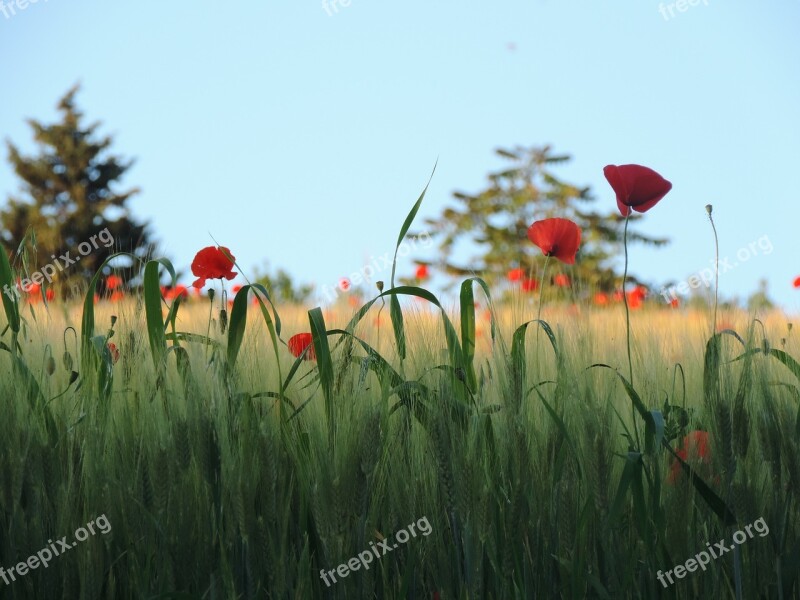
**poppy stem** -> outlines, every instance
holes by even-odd
[[[540,297],[539,298],[539,304],[537,314],[537,323],[536,346],[536,361],[535,361],[537,377],[539,373],[539,337],[541,329],[541,316],[543,304],[544,288],[545,284],[546,272],[551,256],[548,254],[544,265],[539,290]]]
[[[625,218],[624,236],[625,264],[624,268],[622,292],[625,309],[626,321],[626,339],[627,353],[629,368],[629,382],[632,389],[633,387],[633,374],[631,344],[631,336],[630,315],[628,297],[626,290],[629,261],[629,257],[627,243],[627,238],[629,219],[632,211],[629,207]],[[640,443],[639,438],[635,407],[631,405],[632,423],[636,439],[637,446],[640,447]]]
[[[545,281],[546,273],[547,268],[551,258],[551,256],[547,254],[542,274],[541,281],[539,289],[540,294],[538,310],[537,315],[537,321],[541,321],[541,317],[543,302],[543,297]]]
[[[711,204],[705,206],[712,227],[715,243],[715,287],[714,304],[713,323],[711,335],[712,337],[716,334],[717,328],[718,297],[719,279],[719,247],[718,236],[712,213],[713,208]]]
[[[633,386],[633,370],[632,365],[631,342],[630,312],[629,310],[628,297],[626,291],[629,261],[627,242],[627,237],[629,220],[631,209],[629,208],[626,216],[624,230],[624,241],[625,261],[623,279],[622,292],[625,309],[626,319],[627,354],[629,366],[629,381],[632,388]]]

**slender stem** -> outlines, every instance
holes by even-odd
[[[214,297],[210,298],[209,311],[209,316],[207,330],[205,350],[205,355],[206,361],[208,358],[209,339],[210,333],[210,327],[211,321],[213,314],[213,298]]]
[[[707,205],[706,209],[707,209],[709,220],[711,224],[714,235],[715,245],[715,287],[714,302],[713,325],[711,335],[714,336],[717,330],[718,295],[719,283],[719,247],[718,236],[711,210],[711,205]]]
[[[629,261],[627,242],[627,238],[628,226],[631,209],[628,207],[628,214],[626,215],[624,231],[624,241],[625,259],[622,292],[625,309],[626,321],[627,354],[629,366],[629,382],[633,388],[633,371],[632,364],[631,341],[630,313],[629,309],[628,298],[626,291],[627,280]]]
[[[550,261],[550,255],[547,255],[542,274],[541,281],[539,288],[539,304],[537,314],[537,319],[536,350],[536,359],[535,361],[537,377],[539,373],[539,337],[541,329],[541,316],[543,304],[543,300],[545,281],[547,268]]]
[[[633,380],[632,354],[631,347],[631,337],[630,314],[628,299],[626,289],[629,261],[629,257],[627,243],[627,237],[629,218],[632,210],[629,208],[625,221],[624,236],[625,264],[623,278],[622,292],[625,309],[626,321],[626,340],[627,354],[629,369],[629,381],[632,389],[634,385]],[[640,447],[640,443],[639,438],[635,407],[632,404],[631,408],[632,422],[637,447]]]
[[[537,315],[537,321],[541,321],[541,316],[543,301],[544,286],[545,284],[546,271],[551,257],[548,255],[545,262],[541,279],[539,290],[540,294],[538,310]]]

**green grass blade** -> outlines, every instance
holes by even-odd
[[[171,275],[172,279],[171,285],[175,286],[176,280],[174,268],[168,260],[163,258],[149,261],[145,265],[143,291],[148,337],[152,358],[157,372],[163,377],[166,367],[167,342],[164,323],[162,319],[162,299],[160,285],[159,265],[163,265]]]
[[[325,411],[328,419],[329,441],[333,441],[335,430],[335,411],[333,401],[334,372],[332,359],[327,337],[328,334],[321,309],[317,308],[308,311],[310,326],[323,395],[325,402]]]
[[[15,291],[15,284],[11,267],[8,258],[4,249],[0,247],[0,292],[7,321],[11,331],[15,334],[19,333],[20,325],[19,307],[17,302],[16,293],[6,294],[4,290]]]
[[[422,203],[438,164],[438,159],[437,159],[428,182],[416,202],[407,216],[402,226],[397,241],[393,261],[390,286],[393,288],[395,279],[397,259],[398,249],[411,226]]]

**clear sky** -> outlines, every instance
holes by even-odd
[[[438,156],[439,164],[420,217],[437,215],[455,190],[478,191],[489,171],[502,165],[492,152],[498,146],[550,144],[575,158],[559,172],[569,182],[591,186],[600,203],[614,207],[614,198],[601,172],[606,164],[640,163],[654,168],[675,184],[672,193],[646,216],[640,230],[673,240],[664,250],[635,249],[631,269],[647,279],[679,281],[709,265],[714,247],[703,205],[714,204],[722,255],[738,266],[721,275],[721,295],[747,296],[766,277],[771,295],[793,312],[800,312],[800,292],[790,285],[800,271],[797,176],[800,146],[800,0],[753,2],[706,0],[678,6],[649,0],[602,2],[595,0],[536,0],[371,2],[358,0],[326,10],[320,0],[215,3],[40,0],[22,9],[0,9],[0,134],[27,150],[33,149],[26,119],[54,120],[56,102],[74,82],[83,82],[77,101],[89,119],[103,121],[101,132],[115,135],[115,152],[138,159],[122,183],[144,189],[130,204],[136,217],[150,220],[164,251],[186,272],[195,252],[214,238],[231,249],[245,270],[265,263],[285,268],[301,281],[330,285],[392,248],[401,223],[423,187]],[[6,160],[0,164],[0,199],[18,188]],[[400,273],[412,273],[410,257],[399,266]]]

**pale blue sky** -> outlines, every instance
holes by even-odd
[[[301,281],[330,284],[391,249],[402,221],[439,157],[439,166],[420,216],[436,215],[455,189],[477,191],[488,171],[501,165],[492,152],[498,146],[550,144],[575,158],[560,171],[568,181],[592,186],[599,203],[615,204],[601,171],[606,164],[640,163],[654,168],[674,183],[673,192],[647,215],[641,230],[673,239],[665,250],[634,250],[631,270],[656,281],[680,280],[709,265],[714,246],[703,206],[713,202],[721,239],[721,253],[740,265],[721,276],[721,294],[747,296],[765,276],[772,295],[794,312],[800,311],[800,292],[790,286],[800,271],[796,174],[800,157],[800,2],[703,1],[665,21],[656,1],[599,2],[595,0],[497,0],[493,2],[371,2],[356,0],[328,16],[320,1],[213,3],[40,0],[7,19],[0,11],[0,80],[3,90],[0,135],[30,149],[26,117],[53,120],[56,100],[77,80],[84,84],[77,101],[90,119],[104,122],[101,132],[114,134],[116,152],[138,159],[123,183],[144,189],[131,203],[135,216],[153,221],[155,235],[178,266],[187,270],[195,251],[211,242],[208,233],[230,248],[245,269],[267,261],[290,271]],[[772,250],[737,262],[736,251],[766,237]],[[17,187],[2,150],[0,195],[3,199]],[[410,275],[413,266],[407,258],[398,271]]]

